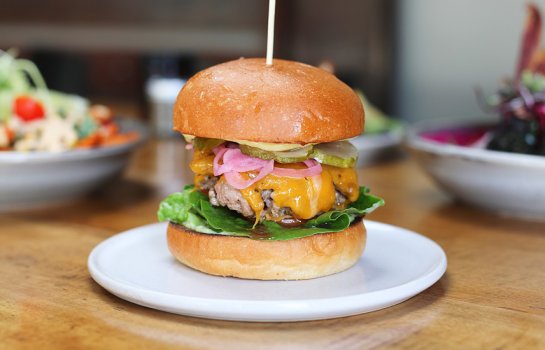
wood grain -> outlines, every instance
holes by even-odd
[[[119,231],[155,221],[156,207],[163,196],[178,189],[192,177],[182,169],[188,157],[180,142],[151,142],[138,152],[124,180],[71,205],[30,212],[0,215],[0,349],[87,348],[120,348],[143,349],[155,348],[200,349],[356,349],[368,348],[487,349],[498,348],[534,349],[545,348],[545,224],[517,220],[475,210],[452,201],[438,190],[408,158],[360,170],[360,180],[386,199],[387,205],[371,215],[371,219],[405,227],[422,233],[438,242],[446,251],[449,261],[448,273],[431,288],[404,303],[378,312],[331,320],[295,323],[245,323],[216,321],[173,315],[130,304],[108,293],[91,279],[86,268],[86,257],[96,244]]]

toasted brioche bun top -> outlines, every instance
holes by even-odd
[[[290,61],[275,59],[272,65],[267,67],[263,58],[235,60],[214,66],[199,72],[188,81],[178,95],[173,111],[173,125],[175,130],[187,135],[220,139],[275,143],[294,143],[301,144],[331,142],[357,136],[363,131],[364,119],[364,111],[361,101],[351,88],[326,71],[306,64]]]

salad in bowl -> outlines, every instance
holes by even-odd
[[[121,133],[118,124],[114,121],[112,112],[108,107],[100,105],[91,105],[88,100],[82,97],[49,90],[40,72],[33,62],[25,59],[16,58],[14,52],[0,50],[0,151],[32,152],[36,151],[57,152],[80,148],[91,148],[112,145],[117,145],[137,140],[140,136],[135,132]]]
[[[496,93],[484,99],[482,92],[478,92],[479,99],[485,109],[499,115],[499,123],[496,118],[492,122],[487,120],[425,121],[412,126],[409,131],[407,140],[409,148],[417,161],[442,189],[456,199],[474,206],[505,215],[541,221],[545,221],[545,152],[545,49],[539,49],[542,21],[537,7],[529,5],[529,16],[525,27],[519,60],[513,79],[505,79]]]
[[[38,69],[31,61],[16,58],[12,52],[0,51],[0,180],[0,212],[45,207],[66,203],[99,189],[120,175],[129,163],[130,156],[145,137],[146,128],[136,120],[112,118],[112,112],[109,108],[99,105],[92,105],[85,98],[48,89]]]

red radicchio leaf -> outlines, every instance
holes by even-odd
[[[518,82],[523,71],[528,68],[531,61],[538,48],[541,34],[542,21],[540,13],[537,7],[533,4],[527,4],[528,14],[522,39],[521,49],[517,68],[515,76],[515,81]]]

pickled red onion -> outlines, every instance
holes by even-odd
[[[239,172],[243,172],[257,170],[263,167],[268,161],[246,155],[241,152],[240,149],[230,149],[224,154],[223,159],[224,165],[232,170]]]
[[[297,169],[283,168],[275,167],[271,174],[282,177],[286,177],[299,178],[310,177],[318,175],[322,172],[322,168],[320,164],[315,159],[304,160],[304,164],[309,168],[303,169]]]
[[[260,170],[271,161],[264,160],[245,155],[237,148],[225,148],[220,146],[217,151],[214,161],[214,175],[218,176],[228,172],[244,172]],[[222,164],[220,164],[220,160],[222,160]]]
[[[272,173],[277,176],[286,177],[299,178],[316,176],[320,174],[322,170],[320,163],[313,159],[305,160],[304,163],[308,168],[304,169],[294,169],[274,167],[274,160],[265,160],[243,154],[240,149],[233,145],[227,145],[222,144],[214,149],[215,156],[214,159],[214,176],[224,175],[227,182],[236,189],[242,189],[247,188],[267,175]],[[254,178],[244,179],[240,172],[259,171],[258,175]]]
[[[214,176],[218,176],[220,175],[219,170],[220,166],[219,162],[223,156],[224,154],[228,149],[223,145],[214,148],[215,157],[213,162]]]
[[[235,171],[225,173],[224,175],[227,182],[236,189],[244,189],[250,186],[264,177],[273,171],[274,165],[274,160],[266,161],[265,166],[261,169],[258,175],[254,178],[250,178],[245,180],[239,172],[233,172]]]

